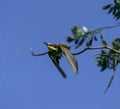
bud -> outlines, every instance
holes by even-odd
[[[87,27],[83,26],[82,31],[83,29],[83,32],[87,33],[88,31]]]

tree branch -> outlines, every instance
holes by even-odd
[[[106,88],[104,92],[105,94],[107,92],[110,87],[115,76],[115,72],[116,74],[115,70],[112,75]]]
[[[73,55],[78,55],[88,50],[92,50],[101,49],[105,49],[107,47],[105,46],[98,46],[96,47],[87,47],[80,51],[76,53],[73,53]]]
[[[32,55],[33,56],[40,56],[48,54],[48,51],[40,54],[35,54],[32,49],[31,47],[30,52]]]
[[[88,50],[92,50],[101,49],[108,49],[120,54],[120,51],[117,50],[107,45],[105,46],[101,46],[91,47],[87,47],[80,51],[76,53],[71,53],[74,55],[78,55]]]
[[[98,28],[94,30],[89,31],[88,33],[92,33],[95,32],[93,33],[99,32],[105,29],[115,28],[116,27],[120,26],[120,23],[118,23],[118,24],[110,26],[109,26]]]
[[[120,51],[117,50],[107,45],[105,47],[108,49],[120,54]]]

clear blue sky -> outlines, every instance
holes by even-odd
[[[107,85],[112,72],[108,71],[101,73],[99,68],[96,67],[96,62],[94,61],[93,52],[90,52],[77,56],[76,57],[79,63],[79,73],[76,77],[72,71],[65,59],[61,60],[62,66],[68,77],[65,81],[61,76],[47,55],[40,57],[32,57],[28,49],[32,48],[37,53],[41,53],[48,50],[43,43],[44,41],[53,43],[64,42],[66,43],[65,39],[67,35],[71,35],[70,30],[72,26],[76,24],[81,27],[85,25],[90,29],[94,29],[99,27],[111,25],[115,23],[111,15],[107,15],[105,11],[102,10],[102,6],[103,6],[110,2],[95,0],[81,0],[83,1],[77,0],[1,0],[0,3],[0,109],[119,109],[120,107],[120,76],[119,67],[117,73],[112,85],[107,94],[104,94],[104,90]],[[120,27],[112,30],[106,30],[104,34],[109,41],[118,36]]]

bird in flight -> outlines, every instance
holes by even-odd
[[[40,54],[33,54],[35,53],[31,50],[32,55],[35,56],[39,56],[43,55],[48,54],[48,55],[58,70],[65,79],[67,76],[61,67],[60,68],[59,61],[63,55],[65,56],[73,70],[76,75],[78,72],[78,65],[77,61],[73,55],[70,51],[70,47],[63,43],[55,44],[54,44],[43,42],[47,47],[48,48],[48,52],[47,52]]]

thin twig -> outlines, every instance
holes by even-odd
[[[119,56],[119,54],[96,54],[93,56],[99,56],[97,55],[106,56]]]
[[[48,51],[40,54],[35,54],[32,49],[31,47],[30,51],[33,57],[34,56],[40,56],[48,54]]]
[[[113,73],[111,77],[107,86],[104,92],[105,94],[107,92],[111,85],[115,76],[115,71],[113,71]]]
[[[109,26],[98,28],[94,30],[88,32],[88,33],[99,32],[103,30],[104,29],[108,29],[120,26],[120,24],[116,24],[116,25]]]

